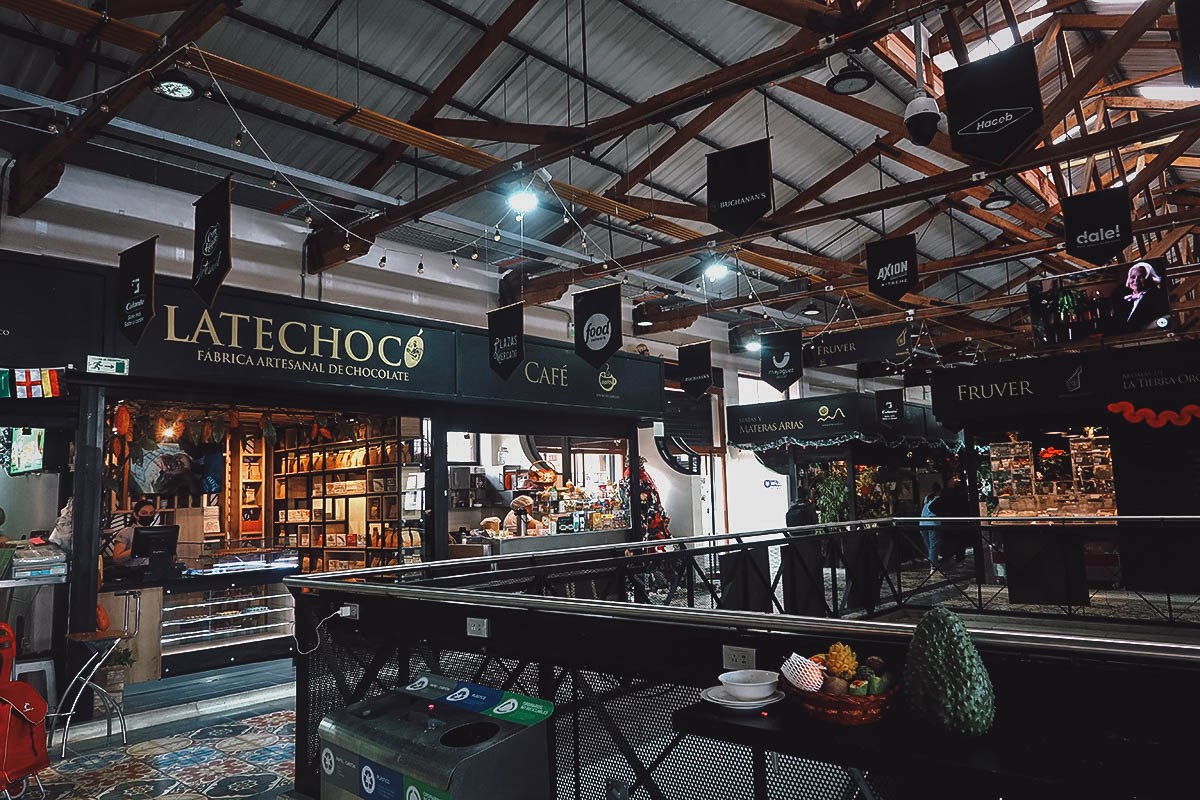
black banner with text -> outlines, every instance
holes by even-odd
[[[907,322],[878,327],[851,329],[846,331],[826,333],[806,340],[804,351],[804,365],[810,368],[881,361],[900,362],[908,360],[911,353],[910,326]]]
[[[574,344],[576,353],[595,368],[601,369],[613,353],[620,349],[622,342],[620,284],[611,284],[597,288],[578,292],[573,297],[575,327]]]
[[[917,251],[917,242],[915,234],[867,243],[866,247],[869,291],[873,294],[893,302],[897,302],[916,285],[918,274]]]
[[[524,333],[523,320],[524,302],[519,302],[488,312],[489,358],[489,365],[492,370],[507,380],[524,360]]]
[[[132,343],[136,345],[155,314],[154,297],[154,288],[156,265],[156,242],[159,237],[155,236],[119,254],[118,282],[115,303],[116,316],[122,334]]]
[[[770,139],[764,139],[708,154],[707,159],[707,203],[709,223],[735,235],[742,235],[773,208],[773,184]]]
[[[803,346],[802,329],[796,329],[760,334],[760,374],[762,379],[778,391],[784,392],[802,376],[803,368],[802,350]]]
[[[1066,248],[1067,253],[1099,266],[1106,264],[1131,244],[1133,239],[1129,190],[1127,186],[1116,187],[1062,198],[1061,202],[1064,221]]]
[[[995,164],[1003,163],[1035,134],[1043,123],[1043,109],[1034,43],[1029,42],[1016,45],[994,55],[947,71],[944,75],[947,114],[952,147],[955,152]]]
[[[711,342],[705,341],[678,347],[679,380],[682,390],[691,397],[698,399],[704,396],[713,383],[711,356]]]
[[[762,404],[731,406],[727,408],[728,436],[731,444],[746,447],[770,444],[785,438],[807,441],[835,438],[858,430],[860,421],[859,404],[860,395],[840,394]]]
[[[875,391],[876,411],[877,421],[882,428],[888,429],[901,427],[905,421],[905,394],[903,389],[890,389]]]
[[[1179,56],[1182,67],[1182,79],[1185,84],[1192,87],[1200,87],[1200,7],[1197,3],[1181,0],[1175,3],[1175,7],[1179,28],[1179,39],[1180,47]]]
[[[197,295],[211,308],[218,292],[232,268],[231,251],[231,199],[232,183],[231,176],[224,179],[194,203],[195,211],[194,249],[192,275],[192,286]]]

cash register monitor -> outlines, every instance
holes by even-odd
[[[147,578],[158,578],[167,577],[172,574],[177,548],[179,533],[179,525],[135,527],[130,555],[136,559],[147,559],[149,563],[146,574]]]

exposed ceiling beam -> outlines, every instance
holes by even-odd
[[[571,142],[578,136],[579,128],[565,126],[451,118],[436,118],[418,121],[414,116],[412,122],[433,133],[452,138],[516,143],[543,144],[550,142]]]
[[[106,11],[112,17],[121,19],[160,14],[186,10],[192,4],[192,0],[103,0],[98,5],[101,10]]]
[[[840,33],[844,30],[845,18],[827,5],[811,0],[728,0],[734,4],[756,11],[767,16],[801,27],[826,33]]]

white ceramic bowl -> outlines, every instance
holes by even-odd
[[[720,681],[730,695],[739,700],[758,700],[768,698],[776,691],[780,673],[762,670],[739,670],[724,673],[718,677]]]

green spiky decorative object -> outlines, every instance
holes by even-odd
[[[921,617],[909,647],[903,684],[903,692],[906,704],[915,717],[952,735],[961,736],[978,736],[987,732],[993,724],[995,710],[993,686],[986,668],[962,621],[951,611],[938,607],[930,610]]]

